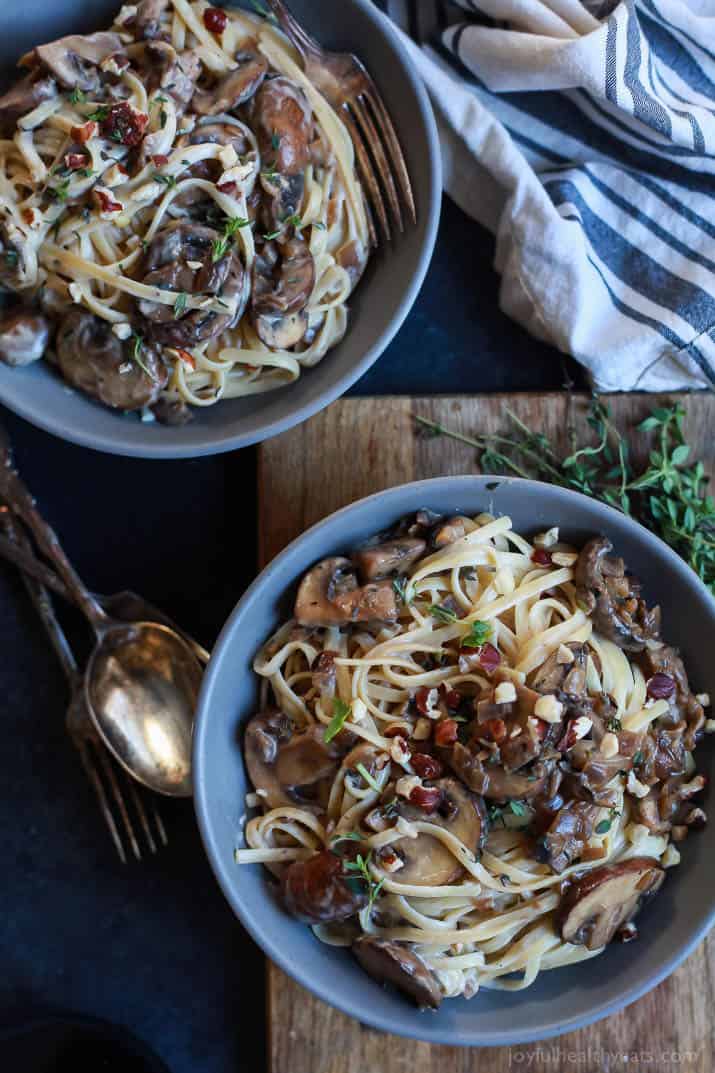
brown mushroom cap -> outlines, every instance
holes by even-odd
[[[140,0],[134,17],[132,29],[137,40],[152,40],[158,37],[161,32],[161,17],[169,6],[169,0]]]
[[[310,104],[302,89],[286,77],[278,76],[264,81],[252,101],[252,125],[256,132],[263,161],[273,170],[286,175],[302,173],[310,162],[310,147],[313,124]]]
[[[426,551],[426,540],[414,537],[399,538],[370,542],[352,552],[352,559],[362,578],[366,581],[381,579],[397,573],[406,573]]]
[[[245,48],[234,57],[239,66],[224,76],[212,88],[198,90],[194,96],[192,107],[195,112],[202,115],[214,115],[231,111],[251,99],[260,87],[268,71],[268,62],[255,48]]]
[[[344,859],[329,850],[324,850],[305,860],[292,862],[284,872],[281,882],[281,892],[284,904],[290,913],[298,919],[309,924],[340,922],[356,914],[367,902],[367,885],[344,873]]]
[[[485,764],[483,760],[460,742],[455,742],[453,746],[438,750],[440,754],[469,789],[478,794],[491,799],[501,801],[531,798],[543,793],[550,774],[542,763],[537,764],[529,775],[516,772],[507,772],[499,765]]]
[[[477,856],[485,843],[488,825],[483,801],[464,787],[457,779],[448,776],[428,784],[443,791],[443,801],[439,808],[429,813],[399,797],[395,806],[400,816],[411,822],[428,822],[449,831]],[[395,882],[429,886],[443,886],[454,882],[463,874],[463,868],[453,853],[432,835],[421,833],[416,839],[405,837],[391,844],[391,848],[398,852],[405,864],[394,875]]]
[[[57,96],[57,87],[55,82],[50,76],[38,80],[34,72],[18,82],[0,97],[0,128],[10,131],[18,119],[32,110],[44,101]]]
[[[367,973],[379,982],[392,984],[412,998],[419,1007],[438,1008],[442,1000],[442,994],[436,977],[415,951],[405,944],[396,941],[381,939],[366,935],[357,940],[352,947],[353,952],[361,965]]]
[[[640,596],[640,586],[635,580],[626,576],[623,560],[608,557],[614,546],[606,537],[593,537],[582,549],[574,570],[574,579],[578,602],[591,616],[595,629],[602,635],[626,651],[642,652],[647,640],[658,636],[660,623],[659,608],[649,611]]]
[[[151,345],[143,344],[141,354],[144,369],[134,359],[132,341],[119,341],[107,322],[82,309],[74,308],[64,318],[58,327],[56,348],[59,368],[68,383],[110,407],[122,410],[137,410],[156,402],[168,379],[168,373],[157,351]]]
[[[353,622],[380,621],[395,621],[398,614],[394,591],[391,582],[377,582],[358,587],[351,561],[343,557],[332,557],[317,564],[304,576],[299,587],[295,605],[295,616],[300,625],[317,626],[346,625]]]
[[[26,309],[12,311],[0,319],[0,360],[13,367],[24,366],[38,360],[43,356],[49,340],[50,328],[49,322],[42,314]]]
[[[617,930],[636,915],[645,897],[655,894],[665,878],[665,872],[654,858],[640,857],[605,866],[590,872],[573,882],[566,891],[557,912],[555,923],[565,942],[586,946],[590,950],[596,950],[610,942]]]
[[[88,35],[71,35],[37,47],[33,53],[41,63],[51,71],[61,85],[67,88],[78,88],[84,91],[96,90],[99,85],[99,76],[96,67],[107,57],[123,50],[123,43],[117,34],[106,32],[100,32]]]
[[[576,642],[571,642],[563,646],[572,653],[574,658],[571,663],[560,663],[558,649],[547,658],[542,665],[533,670],[527,680],[529,686],[541,694],[561,693],[577,697],[585,693],[586,685],[587,645]]]
[[[260,792],[264,802],[270,808],[298,804],[312,812],[322,812],[326,801],[329,784],[338,769],[341,756],[352,739],[346,735],[327,744],[324,740],[324,727],[316,725],[295,732],[288,717],[276,708],[255,715],[246,726],[244,742],[244,756],[249,777],[255,790]]]

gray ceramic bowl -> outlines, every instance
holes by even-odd
[[[516,530],[529,534],[558,524],[566,537],[578,543],[597,532],[607,534],[643,582],[648,599],[662,604],[666,637],[682,648],[694,689],[715,693],[712,651],[715,638],[715,602],[688,566],[660,540],[621,514],[579,494],[540,483],[508,478],[448,477],[396,487],[342,509],[303,534],[268,566],[244,595],[219,638],[203,686],[195,735],[195,800],[203,839],[214,871],[232,908],[267,955],[309,990],[362,1022],[389,1032],[438,1043],[466,1045],[506,1045],[537,1040],[575,1029],[605,1016],[638,998],[672,971],[704,935],[715,916],[715,890],[712,861],[715,854],[715,824],[685,842],[681,862],[655,900],[643,910],[639,922],[641,940],[630,945],[614,944],[596,962],[542,973],[532,987],[521,992],[482,991],[471,1000],[446,1000],[436,1014],[420,1012],[394,993],[383,990],[362,971],[349,953],[321,944],[306,926],[287,915],[276,901],[266,872],[259,866],[237,866],[232,853],[240,838],[239,819],[245,811],[246,780],[239,741],[239,728],[255,711],[257,689],[251,666],[253,655],[279,622],[289,616],[297,581],[317,559],[347,550],[405,514],[424,506],[443,513],[460,509],[472,515],[484,510],[511,516]],[[698,751],[698,767],[712,776],[713,756],[706,740]]]
[[[350,304],[350,325],[346,338],[313,369],[305,371],[294,385],[243,400],[227,400],[211,408],[196,410],[193,422],[182,428],[168,428],[115,414],[67,387],[44,362],[20,371],[0,365],[0,401],[33,423],[62,438],[91,448],[121,455],[158,458],[192,457],[227,451],[269,438],[308,418],[345,392],[380,356],[407,316],[423,281],[434,247],[441,201],[441,168],[436,128],[427,95],[388,20],[367,0],[291,0],[292,11],[327,47],[358,52],[377,82],[403,143],[418,208],[418,223],[387,250],[376,253]],[[0,58],[4,80],[10,80],[17,57],[34,45],[76,30],[105,28],[122,0],[24,0],[0,5]]]

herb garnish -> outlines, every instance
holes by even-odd
[[[331,846],[337,844],[342,841],[356,841],[360,842],[364,841],[364,837],[360,832],[354,831],[350,831],[339,834],[335,834],[330,840]]]
[[[150,370],[142,359],[142,351],[144,344],[142,337],[136,333],[133,334],[133,345],[132,356],[134,361],[150,379],[156,382],[156,377]]]
[[[458,615],[453,611],[440,605],[431,605],[429,608],[429,613],[438,620],[444,623],[453,623],[458,621]]]
[[[351,706],[346,704],[339,698],[333,698],[333,716],[324,733],[324,741],[327,745],[342,729],[344,724],[351,712]]]
[[[380,786],[374,778],[362,763],[358,763],[355,770],[359,773],[370,788],[377,792],[380,792]]]
[[[282,229],[279,229],[269,233],[265,233],[263,236],[264,240],[271,241],[276,238],[282,233]]]
[[[392,580],[393,589],[397,597],[407,606],[412,601],[413,593],[409,586],[409,580],[403,577],[397,577]]]
[[[87,115],[87,120],[97,122],[101,122],[107,118],[111,109],[106,106],[101,106],[93,112]]]
[[[269,10],[261,0],[250,0],[252,6],[257,13],[270,22],[277,22],[276,16]]]
[[[622,730],[622,724],[621,720],[616,717],[612,717],[607,720],[606,726],[607,730],[613,732],[617,732]]]
[[[488,641],[492,633],[492,628],[490,623],[478,620],[472,623],[469,633],[464,636],[460,642],[461,647],[466,648],[480,648]]]
[[[212,260],[214,264],[223,257],[227,251],[231,243],[234,236],[239,229],[250,225],[250,221],[244,218],[234,217],[226,220],[224,227],[223,237],[214,241],[212,248]]]
[[[56,187],[48,187],[46,193],[54,200],[61,202],[63,202],[67,199],[70,183],[70,179],[65,179]]]
[[[159,182],[165,185],[170,189],[176,187],[177,183],[175,176],[162,174],[158,172],[153,172],[151,177],[154,181]]]
[[[631,462],[628,440],[614,427],[610,408],[594,395],[586,420],[595,435],[595,443],[575,449],[566,457],[559,457],[544,434],[533,431],[508,410],[508,415],[514,426],[514,433],[469,437],[422,417],[416,417],[417,423],[435,435],[447,435],[480,451],[480,466],[485,473],[512,473],[527,478],[538,478],[560,486],[573,489],[600,500],[633,517],[658,535],[687,561],[706,585],[715,593],[715,499],[708,492],[703,463],[690,460],[690,446],[685,442],[684,427],[685,409],[680,405],[656,408],[635,430],[641,433],[652,433],[655,441],[646,464],[639,468]]]
[[[5,264],[9,267],[13,267],[17,266],[19,259],[19,253],[15,250],[7,250],[4,255]]]
[[[183,315],[186,310],[188,295],[184,292],[180,292],[177,296],[174,305],[174,318],[178,319]]]
[[[368,892],[368,911],[371,911],[374,903],[379,894],[384,882],[384,876],[377,884],[373,879],[369,867],[372,856],[371,850],[365,858],[359,853],[354,861],[346,861],[344,864],[344,871],[356,874],[352,878],[358,882],[367,884]]]
[[[596,834],[602,835],[607,833],[610,829],[616,817],[622,814],[614,807],[609,810],[609,817],[600,821],[594,829]]]
[[[273,150],[277,151],[280,149],[281,141],[280,135],[274,131],[271,138],[271,145]]]
[[[85,102],[86,98],[86,94],[79,87],[75,87],[69,97],[69,101],[74,105]]]

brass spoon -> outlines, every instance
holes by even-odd
[[[0,495],[29,528],[40,550],[50,559],[69,593],[92,627],[97,641],[88,662],[84,680],[86,706],[99,735],[120,764],[140,782],[156,792],[171,796],[191,796],[191,747],[193,723],[202,674],[201,667],[186,641],[167,625],[143,621],[128,624],[111,618],[88,590],[68,560],[55,533],[39,514],[31,495],[16,471],[8,442],[0,444]]]

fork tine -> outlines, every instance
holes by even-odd
[[[153,798],[150,803],[155,825],[157,829],[162,846],[168,846],[168,838],[161,815]]]
[[[141,852],[129,814],[114,770],[113,762],[102,745],[96,745],[95,750],[100,759],[101,766],[112,790],[112,795],[119,811],[126,832],[135,857],[138,861],[142,860]]]
[[[139,793],[130,776],[125,773],[123,776],[125,784],[129,787],[129,791],[132,801],[151,853],[155,855],[157,847],[151,832],[144,806]]]
[[[391,241],[391,232],[384,202],[370,159],[364,145],[359,127],[350,109],[346,105],[342,111],[342,117],[350,131],[362,178],[368,190],[369,197],[387,241]]]
[[[368,230],[369,236],[370,247],[376,249],[378,246],[378,242],[374,219],[373,213],[366,196],[364,199],[364,204]]]
[[[382,142],[364,102],[362,97],[352,100],[353,111],[363,132],[364,138],[371,151],[377,167],[378,174],[382,180],[383,186],[386,192],[393,218],[401,232],[404,232],[404,225],[398,197],[391,169],[385,154]]]
[[[84,741],[75,739],[75,744],[78,750],[84,770],[95,791],[101,812],[108,828],[118,855],[123,864],[127,863],[126,853],[100,777],[90,756],[89,751]]]
[[[388,112],[376,87],[370,78],[369,89],[366,95],[374,114],[376,122],[388,145],[391,159],[394,169],[397,174],[398,182],[411,216],[412,222],[416,224],[417,218],[415,202],[407,167],[399,140]]]
[[[282,0],[266,0],[267,5],[278,21],[281,27],[298,51],[305,55],[318,55],[321,50],[319,45],[298,23]]]

